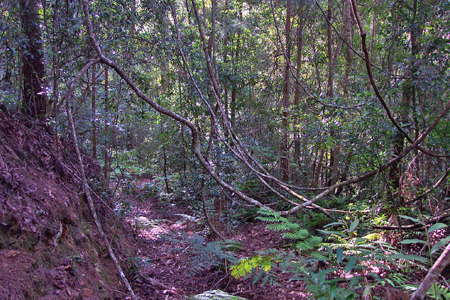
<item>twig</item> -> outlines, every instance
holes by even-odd
[[[419,200],[428,194],[435,189],[445,181],[448,176],[450,172],[450,168],[448,168],[443,176],[430,188],[429,189],[413,199],[405,203],[406,204],[410,204],[415,202],[418,200]]]
[[[371,227],[374,229],[391,230],[407,230],[422,229],[427,227],[432,224],[436,223],[448,217],[450,217],[450,212],[448,212],[436,217],[430,219],[424,222],[424,224],[415,224],[403,226],[375,226]]]

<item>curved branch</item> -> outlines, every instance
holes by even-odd
[[[409,204],[413,203],[419,200],[428,194],[435,189],[444,182],[450,173],[450,168],[448,168],[444,174],[444,175],[440,177],[436,183],[430,188],[418,196],[411,200],[405,203],[406,205]]]
[[[419,145],[431,132],[437,125],[444,116],[449,112],[450,108],[450,101],[448,101],[445,108],[441,113],[428,128],[421,133],[411,146],[410,146],[397,156],[384,164],[377,169],[366,173],[357,177],[355,177],[329,187],[324,191],[316,196],[311,200],[303,204],[302,206],[306,206],[311,204],[329,194],[335,189],[343,186],[363,181],[375,175],[401,160],[409,153]],[[286,214],[290,214],[294,213],[303,207],[295,207],[282,213]]]
[[[408,135],[398,123],[395,119],[392,113],[383,97],[380,92],[375,82],[373,75],[371,64],[370,57],[367,47],[366,39],[367,35],[362,26],[359,15],[355,0],[350,0],[352,8],[356,21],[359,32],[360,33],[362,50],[363,50],[365,58],[365,63],[370,83],[374,91],[377,98],[383,107],[388,117],[392,123],[407,140],[412,144],[414,144],[414,140]],[[450,157],[449,155],[436,154],[418,145],[417,144],[417,149],[426,154],[430,156],[437,157]]]
[[[100,62],[112,68],[127,84],[134,92],[137,96],[149,104],[154,109],[160,113],[165,115],[176,121],[180,122],[189,128],[192,137],[191,148],[193,152],[201,164],[220,186],[233,193],[243,200],[249,203],[259,207],[271,210],[270,208],[255,199],[248,196],[242,192],[236,189],[228,183],[223,180],[214,170],[212,166],[210,165],[201,152],[199,134],[195,125],[190,121],[174,112],[167,109],[151,99],[142,92],[128,75],[113,61],[105,56],[95,36],[90,16],[88,4],[86,0],[80,0],[84,13],[85,21],[89,37],[98,55]]]

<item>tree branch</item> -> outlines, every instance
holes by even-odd
[[[370,56],[367,47],[366,39],[367,35],[362,26],[360,19],[359,14],[356,3],[356,0],[350,0],[352,7],[353,11],[359,31],[361,39],[361,45],[365,58],[365,63],[370,83],[375,93],[377,98],[383,107],[388,117],[392,123],[405,138],[412,144],[414,144],[414,140],[408,135],[398,123],[395,119],[391,111],[383,97],[380,92],[375,82],[373,75],[371,64]],[[425,154],[435,157],[450,157],[450,156],[446,155],[438,154],[433,153],[426,149],[418,145],[417,144],[416,148]]]
[[[134,92],[136,95],[147,103],[154,109],[160,113],[169,117],[174,120],[183,124],[189,128],[192,137],[191,148],[193,152],[201,164],[220,186],[233,193],[243,200],[249,203],[259,207],[271,210],[270,208],[255,199],[248,196],[242,192],[236,189],[231,185],[223,180],[221,178],[214,170],[212,166],[210,165],[201,152],[199,136],[198,130],[192,122],[174,112],[167,109],[151,99],[141,91],[130,77],[125,74],[125,73],[116,63],[105,56],[95,36],[90,16],[88,5],[86,0],[80,0],[84,13],[86,26],[87,28],[89,37],[99,57],[100,62],[112,68],[127,84]]]
[[[450,264],[450,242],[430,269],[418,288],[413,294],[409,300],[421,300],[425,298],[426,293],[433,283],[444,269],[448,265]]]
[[[103,229],[102,225],[98,217],[91,193],[91,190],[87,180],[85,172],[84,165],[79,147],[78,139],[72,114],[69,103],[69,98],[73,93],[73,83],[69,87],[65,99],[65,104],[66,112],[69,122],[71,132],[77,156],[80,166],[80,170],[83,188],[83,193],[85,194],[88,204],[91,213],[95,223],[98,231],[104,242],[107,248],[109,254],[123,283],[124,283],[130,294],[133,300],[138,300],[138,299],[133,290],[121,267],[118,259],[115,254],[110,242],[106,234]],[[91,60],[85,65],[79,73],[76,79],[79,79],[89,68],[91,66],[98,62],[98,60]]]

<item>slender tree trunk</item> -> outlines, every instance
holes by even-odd
[[[109,136],[109,140],[107,137],[106,140],[104,150],[104,166],[103,171],[104,175],[104,179],[106,187],[109,187],[110,176],[111,162],[111,157],[110,148],[112,143],[110,139],[112,139],[112,132],[110,137],[109,126],[109,122],[108,118],[105,118],[104,131],[105,136]],[[108,68],[109,67],[105,66],[105,81],[104,85],[105,99],[105,109],[106,115],[108,115],[109,107],[108,103],[109,99],[109,77]]]
[[[332,17],[333,0],[328,0],[327,19],[327,46],[328,66],[327,89],[327,98],[334,98],[334,77],[336,61],[339,51],[337,48],[334,54],[333,51],[333,47],[334,43],[331,24],[332,24]],[[339,175],[338,174],[339,170],[338,169],[339,164],[340,148],[338,144],[330,150],[330,154],[327,159],[329,159],[328,168],[329,169],[323,168],[323,172],[325,172],[325,180],[322,180],[322,183],[326,183],[328,185],[332,185],[336,183]],[[335,130],[331,128],[330,132],[330,136],[334,138],[336,134]],[[348,78],[347,67],[344,76],[345,79],[348,83]],[[344,11],[347,7],[348,12],[348,7],[344,6]],[[347,93],[345,89],[343,93]],[[347,54],[346,57],[347,60]]]
[[[97,156],[97,135],[96,114],[96,65],[92,65],[92,69],[91,96],[91,113],[92,135],[92,157],[96,158]]]
[[[281,173],[283,181],[288,181],[290,177],[289,156],[289,119],[290,97],[290,77],[291,41],[291,29],[292,7],[292,0],[287,0],[286,9],[285,34],[286,39],[285,54],[285,65],[283,78],[284,80],[283,92],[282,105],[282,138],[280,150],[280,165]]]
[[[45,83],[45,70],[43,58],[43,43],[41,34],[40,23],[38,12],[38,0],[19,0],[20,8],[20,16],[22,25],[22,29],[25,39],[22,45],[22,65],[23,87],[23,109],[26,114],[36,118],[41,118],[45,117],[47,110],[47,105],[48,101]]]
[[[412,23],[410,27],[410,47],[411,55],[410,64],[405,74],[406,80],[403,82],[399,113],[398,115],[400,124],[408,124],[410,121],[409,115],[416,101],[416,92],[415,83],[416,61],[420,46],[418,40],[421,33],[421,29],[417,20],[418,1],[414,0],[412,10]],[[389,180],[390,186],[388,195],[391,199],[393,213],[395,213],[396,209],[402,205],[404,201],[401,189],[401,166],[400,161],[392,165],[389,171]],[[394,136],[392,152],[394,156],[398,156],[404,149],[405,136],[399,132]]]
[[[334,79],[334,75],[333,52],[333,44],[332,29],[331,25],[332,21],[332,6],[333,2],[332,0],[328,0],[327,19],[328,20],[327,25],[327,46],[328,66],[327,89],[327,97],[331,98],[332,97],[334,96],[334,91],[333,87],[334,83],[333,81]]]
[[[296,77],[299,82],[300,80],[301,71],[302,65],[303,37],[304,19],[304,6],[300,4],[297,13],[298,21],[296,37],[297,50],[296,59],[297,59],[296,66]],[[300,159],[301,161],[301,145],[300,138],[301,134],[299,128],[295,127],[294,140],[294,154],[295,160],[297,163],[299,171],[301,167]],[[300,99],[302,95],[300,84],[296,82],[294,93],[294,104],[297,111],[299,110],[300,103]],[[296,181],[298,182],[300,178],[300,175],[297,171],[296,176]],[[300,122],[297,117],[296,119],[296,125],[301,123]]]
[[[166,147],[164,146],[162,147],[163,153],[163,169],[164,181],[167,193],[171,193],[172,191],[172,189],[170,187],[168,177],[167,159]]]
[[[344,6],[343,15],[344,23],[343,34],[344,38],[348,44],[352,45],[353,41],[352,34],[352,12],[351,3],[349,3],[349,0],[344,0]],[[347,98],[349,94],[348,88],[350,87],[349,75],[351,71],[352,63],[352,52],[350,46],[346,45],[345,48],[345,61],[346,61],[344,74],[343,85],[343,89],[344,97]]]

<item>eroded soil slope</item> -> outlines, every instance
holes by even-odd
[[[58,137],[48,126],[35,120],[30,120],[18,114],[10,115],[0,112],[0,299],[122,299],[126,298],[106,249],[98,234],[85,201],[82,196],[79,172],[79,166],[73,146],[68,141]],[[97,209],[115,249],[122,258],[132,256],[130,244],[125,239],[123,227],[114,216],[108,203],[95,196]],[[88,157],[84,156],[86,170],[93,186],[99,185],[94,180],[99,171],[98,165]]]

